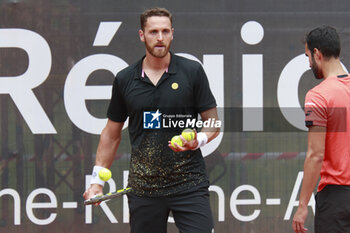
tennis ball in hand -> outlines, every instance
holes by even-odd
[[[100,179],[104,181],[107,181],[111,178],[112,174],[110,170],[106,168],[102,168],[99,172],[98,174]]]
[[[179,135],[175,135],[177,136],[172,137],[171,142],[171,144],[175,149],[176,147],[174,143],[178,144],[179,146],[183,146],[182,140],[181,139]]]
[[[195,134],[194,130],[193,130],[189,128],[188,129],[184,129],[182,132],[182,134],[181,134],[184,139],[188,141],[190,141],[194,139],[195,135]]]

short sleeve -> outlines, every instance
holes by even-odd
[[[321,126],[326,127],[327,125],[327,104],[325,99],[318,93],[311,90],[307,93],[307,94],[305,98],[305,109],[304,107],[305,115],[305,124],[307,127],[316,126]]]
[[[112,96],[108,109],[107,113],[107,117],[111,120],[117,122],[123,122],[127,119],[128,113],[127,115],[127,110],[123,96],[120,88],[118,82],[118,76],[117,76],[114,81],[112,91]]]
[[[194,97],[195,101],[195,105],[199,113],[203,112],[211,108],[216,107],[216,102],[214,97],[210,89],[208,79],[204,71],[203,67],[199,64],[196,76],[194,90],[195,95]]]

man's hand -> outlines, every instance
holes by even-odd
[[[293,218],[293,221],[292,226],[295,233],[306,233],[308,229],[304,227],[304,224],[308,214],[308,210],[307,206],[299,206]]]
[[[195,129],[194,130],[195,135],[193,140],[189,141],[185,140],[181,134],[180,136],[183,145],[181,146],[180,146],[176,143],[173,144],[177,147],[173,147],[171,144],[171,141],[168,141],[168,144],[169,148],[176,152],[180,152],[184,151],[193,150],[198,146],[197,133]]]
[[[89,188],[84,192],[83,196],[85,200],[87,200],[93,197],[98,195],[102,195],[103,193],[103,187],[101,185],[97,184],[91,184]],[[99,202],[100,203],[96,203],[93,205],[97,206],[101,203]]]

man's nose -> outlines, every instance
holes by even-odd
[[[163,40],[163,36],[162,32],[159,32],[157,38],[157,40],[162,41]]]

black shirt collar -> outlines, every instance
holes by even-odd
[[[338,75],[337,77],[339,78],[343,78],[348,77],[348,74],[344,74],[342,75]]]
[[[171,52],[170,51],[171,58],[167,73],[171,74],[175,74],[176,72],[176,56]],[[136,66],[136,70],[134,78],[136,79],[140,79],[142,74],[142,63],[146,55],[145,55],[137,62]]]

